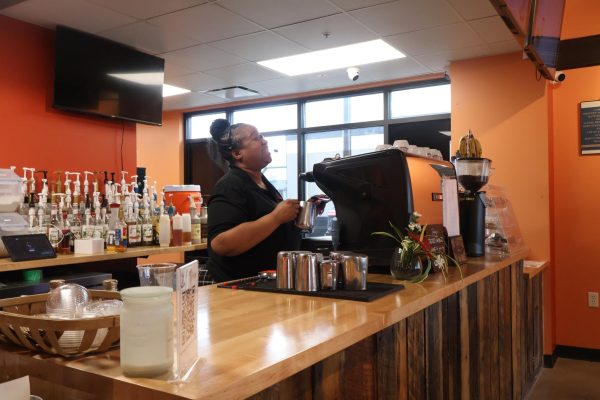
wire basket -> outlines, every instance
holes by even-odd
[[[48,294],[43,294],[5,299],[0,299],[0,341],[17,345],[35,351],[70,357],[77,356],[93,352],[102,352],[118,344],[120,337],[120,316],[105,316],[89,318],[62,320],[45,317],[37,315],[46,313],[46,301]],[[119,292],[112,291],[89,290],[93,300],[121,299]]]

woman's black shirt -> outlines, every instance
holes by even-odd
[[[208,250],[209,254],[208,269],[215,281],[219,282],[257,275],[259,271],[267,269],[275,269],[277,252],[284,250],[297,250],[300,246],[300,232],[291,222],[280,225],[274,232],[261,242],[246,252],[237,256],[230,257],[220,256],[213,253],[211,247],[211,240],[218,235],[242,223],[254,221],[273,211],[277,204],[282,201],[282,197],[272,184],[262,175],[263,181],[266,185],[266,190],[259,187],[246,172],[236,167],[231,167],[228,173],[218,181],[213,190],[208,205]]]

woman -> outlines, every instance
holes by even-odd
[[[299,200],[283,200],[280,194],[260,171],[272,161],[267,143],[254,126],[246,124],[238,124],[230,125],[225,119],[216,119],[211,125],[210,132],[222,155],[229,163],[230,169],[215,185],[208,203],[208,250],[209,254],[208,269],[214,280],[218,282],[256,275],[262,270],[275,268],[277,252],[283,250],[297,250],[300,244],[300,233],[293,222],[299,211]]]

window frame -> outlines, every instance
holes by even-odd
[[[297,128],[270,132],[261,132],[264,136],[281,135],[296,135],[298,157],[297,162],[297,173],[305,172],[305,138],[307,133],[311,133],[338,130],[346,130],[379,126],[383,126],[384,143],[388,143],[389,133],[389,126],[398,123],[442,119],[449,118],[451,114],[435,114],[391,119],[391,93],[398,90],[404,90],[432,86],[451,84],[449,77],[430,80],[405,83],[394,85],[355,90],[343,91],[325,94],[303,96],[291,99],[274,100],[238,105],[217,105],[200,110],[183,112],[184,160],[184,181],[189,184],[189,157],[187,144],[199,141],[211,140],[211,138],[188,139],[188,133],[191,129],[191,117],[198,115],[224,112],[228,121],[232,124],[234,111],[245,110],[291,104],[297,104]],[[371,121],[310,127],[305,127],[305,114],[307,102],[378,93],[383,93],[383,119]],[[305,199],[305,186],[301,179],[297,179],[297,192],[300,199]]]

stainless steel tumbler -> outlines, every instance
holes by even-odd
[[[338,273],[339,267],[339,262],[335,260],[324,260],[319,262],[320,276],[320,289],[331,290],[336,290],[337,288]]]
[[[295,278],[295,289],[298,291],[317,291],[319,288],[319,279],[318,258],[317,254],[311,253],[296,253]]]
[[[277,269],[276,284],[277,288],[282,289],[294,289],[294,253],[291,251],[279,251],[277,257]]]
[[[367,290],[367,284],[368,262],[368,256],[361,254],[347,254],[343,256],[342,267],[342,272],[344,284],[344,288],[347,290]]]

